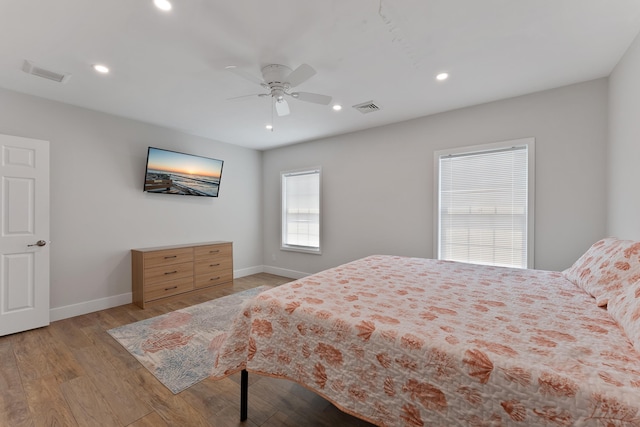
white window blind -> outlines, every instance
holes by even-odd
[[[320,249],[320,169],[313,169],[304,171],[286,172],[281,173],[282,191],[282,248],[285,249],[319,253]]]
[[[530,211],[530,171],[529,144],[502,147],[493,145],[491,149],[451,153],[437,152],[438,170],[438,255],[439,259],[500,266],[527,268],[530,260]]]

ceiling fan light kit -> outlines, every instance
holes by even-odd
[[[306,92],[290,92],[291,89],[303,83],[315,75],[316,71],[312,67],[307,64],[302,64],[294,70],[284,65],[276,64],[270,64],[265,66],[261,69],[262,75],[262,80],[235,66],[228,66],[226,69],[247,80],[258,84],[268,91],[268,93],[258,94],[259,97],[272,96],[278,116],[285,116],[290,114],[290,109],[287,101],[284,97],[290,97],[297,100],[324,105],[329,105],[333,97],[330,96]]]

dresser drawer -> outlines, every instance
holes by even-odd
[[[150,252],[144,254],[144,262],[145,268],[151,268],[162,265],[178,264],[189,261],[193,261],[193,248],[181,248],[177,249],[172,249]]]
[[[193,290],[193,276],[191,276],[184,278],[179,278],[159,283],[147,285],[144,292],[146,301],[150,301],[174,295]]]
[[[196,260],[208,259],[223,258],[231,259],[232,253],[232,244],[218,244],[216,245],[209,245],[199,246],[194,248],[195,256]]]
[[[195,274],[198,275],[208,274],[212,274],[230,271],[232,268],[232,261],[227,258],[211,258],[213,259],[197,260],[195,262]]]
[[[233,273],[231,269],[227,269],[227,270],[215,272],[208,274],[197,275],[195,281],[195,288],[201,288],[218,285],[224,283],[231,282],[233,278]]]
[[[144,273],[145,287],[159,283],[182,278],[193,278],[193,262],[184,262],[179,264],[162,265],[155,267],[145,269]]]

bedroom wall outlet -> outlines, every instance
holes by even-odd
[[[275,253],[272,253],[272,260],[275,261],[276,261],[277,258]]]

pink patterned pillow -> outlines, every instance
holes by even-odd
[[[562,272],[565,277],[595,298],[598,306],[606,306],[610,298],[621,293],[629,286],[640,280],[640,242],[628,240],[621,240],[614,238],[606,238],[597,242],[568,269]]]
[[[640,351],[640,281],[634,285],[626,288],[624,292],[610,299],[607,309],[610,314],[618,323],[622,328],[632,343],[636,350]]]

